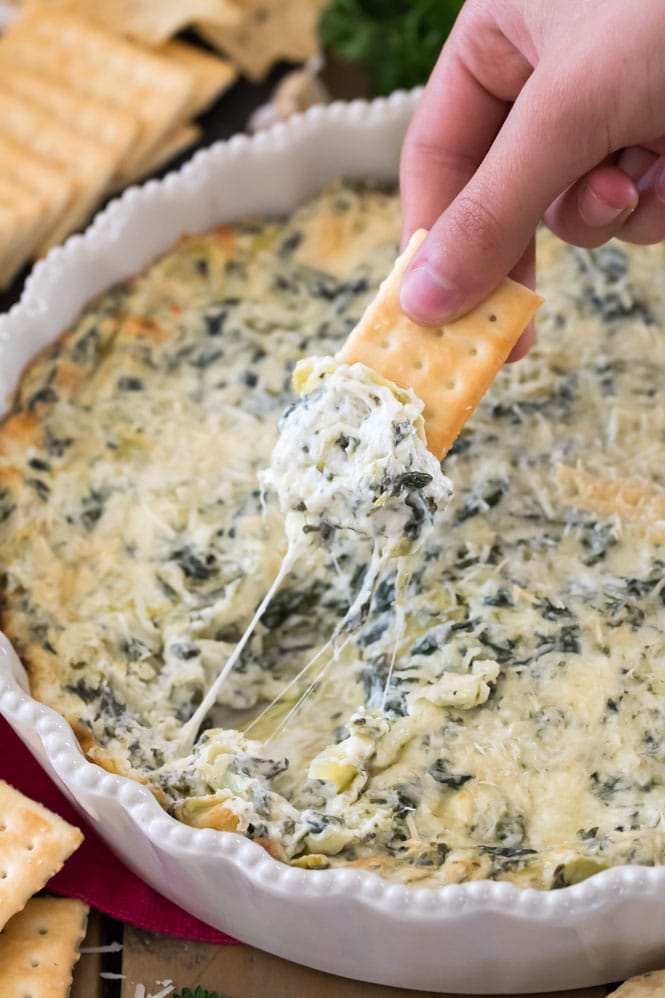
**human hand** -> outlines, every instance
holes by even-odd
[[[614,236],[636,243],[653,243],[665,238],[665,4],[660,0],[583,0],[467,0],[430,78],[407,135],[400,166],[404,240],[420,226],[432,230],[412,262],[402,283],[401,304],[408,316],[424,324],[436,324],[464,313],[482,300],[507,273],[532,287],[535,278],[534,231],[541,217],[558,236],[578,246],[595,247]],[[533,342],[533,329],[524,333],[509,359],[523,357]]]

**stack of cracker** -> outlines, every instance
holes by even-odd
[[[6,287],[27,260],[34,259],[84,225],[105,197],[153,172],[200,138],[200,128],[192,122],[235,80],[236,70],[228,61],[197,46],[177,40],[163,40],[153,49],[124,37],[67,4],[44,2],[29,4],[0,40],[0,287]]]
[[[88,910],[84,903],[76,900],[46,897],[33,897],[62,866],[67,857],[81,844],[81,832],[0,780],[0,994],[5,998],[65,998],[69,993],[74,965],[78,960],[80,944],[85,934]]]
[[[261,81],[275,63],[281,60],[303,63],[318,52],[317,25],[321,12],[329,0],[115,0],[111,3],[101,3],[97,0],[24,0],[28,3],[70,10],[93,19],[110,31],[123,34],[145,45],[157,47],[184,28],[193,30],[221,52],[251,81]]]

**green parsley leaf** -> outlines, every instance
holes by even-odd
[[[188,988],[183,988],[181,992],[174,993],[172,998],[230,998],[230,996],[216,992],[209,991],[201,986],[197,986],[194,991]]]
[[[319,36],[323,45],[342,61],[362,64],[368,69],[375,94],[384,94],[398,88],[410,88],[425,82],[463,4],[463,0],[332,0],[322,13],[319,23]]]

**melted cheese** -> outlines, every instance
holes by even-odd
[[[192,717],[185,724],[179,740],[184,751],[189,750],[255,630],[292,568],[301,560],[308,569],[316,570],[319,550],[328,548],[335,562],[342,549],[337,538],[338,531],[350,532],[370,541],[373,548],[361,588],[329,641],[335,658],[335,640],[342,629],[356,628],[366,605],[370,605],[377,579],[389,568],[392,557],[400,584],[396,606],[400,633],[404,623],[404,600],[416,556],[433,530],[434,515],[450,498],[451,488],[436,459],[427,449],[422,416],[423,405],[412,392],[402,391],[362,365],[338,366],[332,358],[310,358],[297,366],[293,381],[305,394],[301,403],[291,405],[280,421],[280,433],[269,467],[258,475],[263,490],[276,492],[285,521],[288,547],[274,581]],[[300,672],[304,674],[313,663],[311,659]]]
[[[293,380],[304,397],[287,410],[280,423],[280,434],[268,469],[260,477],[263,487],[276,493],[285,518],[287,534],[292,545],[301,545],[308,536],[311,546],[332,545],[337,531],[348,531],[372,542],[380,561],[422,549],[433,529],[434,514],[448,502],[452,489],[438,462],[426,447],[422,417],[423,405],[412,392],[401,391],[361,364],[338,366],[332,358],[311,358],[297,366]]]
[[[570,884],[609,864],[665,862],[665,741],[661,724],[665,683],[665,557],[659,520],[665,494],[664,289],[661,247],[570,249],[543,233],[539,343],[527,359],[502,371],[444,463],[456,493],[418,552],[405,594],[407,614],[400,627],[394,563],[381,568],[353,628],[338,630],[367,580],[373,545],[366,531],[335,530],[334,545],[317,543],[316,561],[294,564],[224,684],[205,731],[183,758],[177,740],[277,575],[286,547],[282,516],[272,502],[263,516],[259,472],[268,466],[298,359],[335,353],[394,259],[398,229],[398,200],[387,193],[343,187],[327,193],[285,221],[252,221],[186,240],[140,276],[92,303],[64,338],[38,358],[22,379],[13,413],[0,429],[0,545],[2,622],[29,668],[33,692],[71,720],[90,758],[148,783],[171,813],[196,826],[240,830],[289,862],[314,867],[354,864],[401,882],[431,885],[490,876],[542,888]],[[336,454],[325,434],[321,439],[326,461]],[[324,508],[306,512],[316,526]]]

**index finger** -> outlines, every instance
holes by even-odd
[[[497,68],[496,79],[479,80],[470,67],[475,52],[486,65],[505,66],[505,60],[491,59],[491,49],[510,45],[505,39],[499,40],[498,27],[470,4],[460,15],[431,75],[406,136],[400,162],[400,182],[403,210],[403,244],[417,228],[430,228],[470,179],[486,154],[508,113],[512,102],[531,70],[526,60],[510,71],[515,79],[502,79],[502,69]]]

